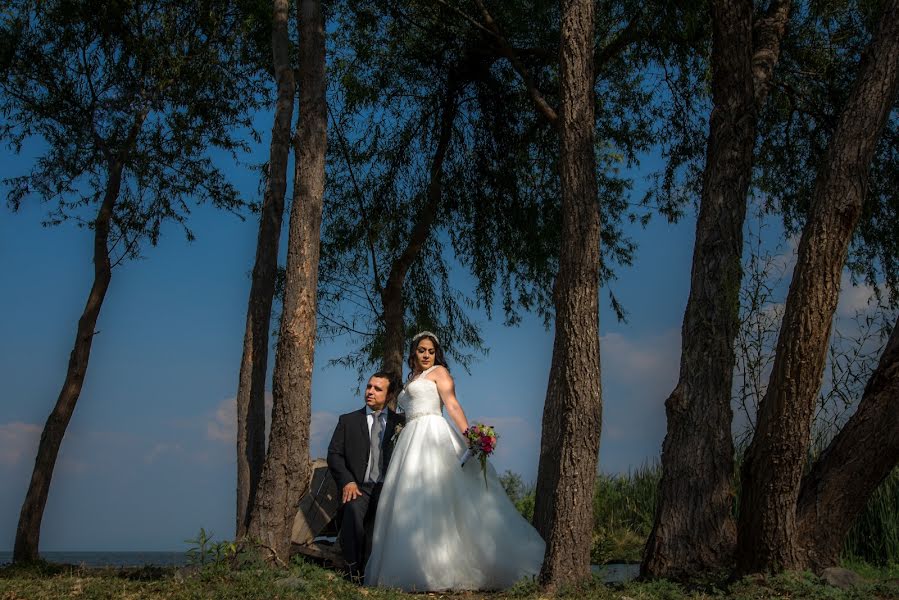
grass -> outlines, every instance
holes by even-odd
[[[260,561],[246,559],[239,568],[230,568],[221,560],[196,568],[166,568],[96,569],[40,563],[26,567],[12,566],[0,567],[0,600],[110,599],[197,600],[209,599],[229,600],[322,598],[328,600],[409,600],[425,598],[491,599],[547,597],[532,581],[523,581],[509,589],[498,593],[409,594],[394,590],[361,588],[344,580],[336,573],[297,559],[287,570],[270,568]],[[826,585],[812,574],[788,573],[774,577],[754,577],[720,586],[709,584],[689,588],[666,581],[632,582],[622,585],[605,585],[599,577],[579,586],[559,590],[556,597],[583,600],[701,600],[708,599],[759,600],[763,599],[818,600],[899,599],[899,468],[876,491],[847,537],[842,563],[868,580],[865,585],[846,592]],[[623,475],[601,475],[596,482],[593,507],[595,525],[592,552],[593,562],[637,562],[652,525],[660,468],[653,464]],[[534,489],[523,484],[519,476],[506,472],[501,481],[521,513],[530,519],[533,515]]]
[[[899,468],[894,468],[891,473],[872,495],[863,511],[848,534],[843,549],[844,559],[870,562],[880,565],[886,565],[890,563],[899,563]]]
[[[411,600],[425,598],[491,599],[548,597],[532,582],[524,581],[509,589],[499,593],[467,592],[444,594],[410,594],[395,590],[361,588],[346,581],[334,572],[297,560],[286,570],[255,565],[233,570],[224,564],[214,564],[191,570],[170,568],[112,569],[87,569],[43,564],[30,567],[0,567],[0,600],[110,599],[199,600],[207,599],[226,600],[280,599],[285,600],[312,598],[330,600]],[[584,600],[683,600],[718,599],[748,600],[779,598],[794,600],[815,599],[847,600],[876,599],[899,599],[899,579],[893,578],[899,568],[880,569],[867,565],[865,574],[870,583],[850,591],[842,591],[825,585],[811,574],[789,574],[768,578],[749,578],[736,582],[725,588],[710,587],[690,589],[667,581],[635,582],[619,586],[604,585],[599,579],[560,590],[554,597]]]

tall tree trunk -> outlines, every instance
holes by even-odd
[[[94,280],[78,325],[74,346],[70,356],[65,380],[54,408],[44,426],[32,475],[20,515],[15,539],[13,560],[18,563],[38,560],[39,540],[42,519],[48,496],[50,484],[61,444],[81,392],[89,361],[92,342],[98,317],[111,279],[111,264],[108,245],[111,221],[120,190],[123,168],[122,161],[115,159],[110,162],[104,198],[94,222],[94,246],[93,250]]]
[[[298,11],[299,47],[299,120],[294,144],[296,156],[294,195],[290,218],[284,306],[275,360],[272,418],[268,451],[251,513],[248,535],[268,547],[276,561],[286,561],[289,555],[291,526],[301,497],[308,488],[310,477],[309,444],[311,412],[311,389],[316,331],[316,302],[327,135],[324,23],[319,0],[301,0]]]
[[[451,70],[447,83],[447,91],[441,111],[437,146],[430,168],[426,201],[418,213],[406,246],[403,251],[393,262],[385,285],[381,293],[385,330],[385,349],[382,369],[402,375],[404,353],[406,341],[404,316],[405,308],[403,289],[408,270],[420,253],[435,223],[443,197],[442,190],[443,166],[451,140],[457,108],[456,96],[457,85],[454,73]]]
[[[535,525],[546,542],[546,554],[539,580],[549,589],[590,577],[593,490],[596,478],[602,414],[598,306],[600,230],[594,148],[593,48],[595,9],[592,0],[563,0],[560,55],[561,79],[560,127],[561,151],[562,229],[559,270],[554,286],[555,330],[552,361],[542,422],[542,435],[536,494]]]
[[[237,493],[236,538],[242,538],[246,535],[250,511],[265,459],[265,415],[264,398],[271,315],[276,282],[278,249],[282,224],[290,147],[291,126],[296,90],[294,75],[289,56],[288,19],[288,0],[273,0],[272,43],[274,73],[278,88],[278,96],[272,130],[268,179],[261,210],[255,262],[249,299],[237,397]]]
[[[743,233],[758,111],[767,96],[789,12],[789,2],[772,2],[767,14],[756,23],[756,45],[753,49],[753,3],[748,0],[717,0],[711,3],[713,29],[712,78],[713,103],[701,200],[692,265],[691,288],[682,328],[682,349],[679,382],[666,401],[667,433],[663,444],[662,471],[655,522],[645,550],[641,570],[644,576],[681,579],[730,567],[737,533],[732,513],[733,458],[731,393],[734,362],[733,341],[737,331]]]
[[[808,447],[812,415],[824,368],[833,315],[838,301],[840,280],[852,234],[862,209],[873,154],[896,96],[899,79],[899,0],[886,2],[879,29],[862,60],[857,79],[837,125],[826,160],[818,174],[813,194],[814,203],[799,244],[798,257],[787,299],[768,388],[759,408],[756,430],[743,466],[737,559],[739,572],[759,572],[803,568],[804,560],[796,531],[796,505]]]
[[[865,506],[873,492],[899,463],[899,323],[897,321],[877,367],[869,380],[856,412],[824,451],[802,483],[796,510],[798,543],[803,549],[804,560],[803,567],[817,572],[837,564],[846,534]]]

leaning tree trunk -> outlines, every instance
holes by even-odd
[[[697,222],[690,292],[682,328],[682,349],[679,382],[666,401],[667,431],[663,446],[659,504],[640,570],[644,576],[682,579],[702,573],[712,573],[730,567],[737,531],[732,514],[733,457],[731,393],[734,362],[733,341],[737,331],[743,233],[757,122],[757,110],[765,100],[788,16],[789,2],[775,2],[756,26],[757,47],[753,48],[753,3],[748,0],[717,0],[711,3],[713,31],[712,76],[713,103],[699,216]]]
[[[451,70],[447,83],[447,93],[442,106],[437,145],[430,169],[426,201],[418,213],[406,246],[403,251],[393,262],[385,285],[381,293],[385,330],[385,348],[382,368],[386,371],[402,375],[405,344],[405,305],[403,291],[406,276],[411,266],[420,253],[436,221],[443,195],[442,190],[443,166],[450,145],[457,108],[456,97],[457,93],[455,75]]]
[[[265,459],[265,415],[264,398],[271,315],[276,283],[278,249],[282,223],[290,146],[291,125],[296,89],[293,70],[290,65],[288,27],[288,0],[273,0],[272,43],[274,73],[278,88],[278,96],[272,130],[268,179],[261,209],[256,255],[249,299],[237,398],[237,493],[236,538],[242,538],[246,535],[250,512]]]
[[[44,426],[32,475],[18,523],[14,546],[13,560],[18,563],[38,560],[39,540],[42,519],[48,496],[50,484],[61,443],[81,392],[89,361],[92,342],[98,317],[111,279],[111,264],[108,245],[111,221],[120,190],[123,168],[122,160],[114,159],[109,166],[108,176],[104,198],[94,222],[94,246],[93,250],[94,280],[83,312],[78,324],[76,339],[70,357],[65,380],[54,408]]]
[[[602,414],[598,309],[600,232],[594,147],[593,46],[595,9],[592,0],[563,0],[560,55],[561,81],[560,139],[561,143],[562,237],[558,274],[554,286],[555,330],[552,360],[542,423],[542,434],[534,518],[536,527],[546,542],[546,553],[539,580],[549,589],[590,577],[593,490],[596,478]]]
[[[817,572],[837,564],[846,535],[874,491],[899,463],[899,323],[897,321],[877,367],[868,382],[856,412],[822,454],[802,482],[797,505],[797,536],[804,555],[804,567]]]
[[[275,361],[272,420],[267,454],[251,514],[247,535],[268,548],[276,562],[284,562],[289,556],[291,526],[301,497],[308,487],[310,478],[309,444],[311,411],[311,389],[316,329],[316,301],[325,169],[327,118],[325,68],[325,39],[324,24],[319,0],[301,0],[298,11],[299,47],[299,119],[295,142],[296,161],[293,203],[290,218],[284,304]]]
[[[819,172],[812,197],[814,202],[800,241],[797,262],[787,299],[768,388],[759,408],[756,430],[743,466],[737,559],[739,572],[761,572],[802,568],[806,566],[796,528],[796,509],[800,483],[808,451],[810,427],[825,363],[832,320],[838,301],[841,276],[853,231],[862,209],[872,157],[895,99],[899,80],[899,0],[887,1],[879,28],[861,63],[858,78],[841,114],[824,164]]]

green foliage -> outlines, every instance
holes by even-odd
[[[643,466],[626,474],[614,475],[600,474],[596,480],[593,502],[593,546],[591,550],[591,560],[597,564],[612,561],[636,562],[640,560],[643,547],[652,527],[657,499],[657,489],[661,474],[658,464]]]
[[[881,2],[873,0],[854,1],[832,0],[825,2],[804,2],[792,11],[771,94],[761,115],[755,166],[755,185],[772,212],[782,214],[789,233],[800,232],[814,200],[813,188],[818,171],[823,163],[841,111],[856,77],[860,57],[880,19]],[[899,239],[894,228],[899,215],[899,119],[894,109],[888,120],[871,166],[866,200],[851,246],[848,265],[854,275],[872,284],[885,281],[893,307],[899,302]]]
[[[535,485],[525,485],[520,475],[508,470],[500,477],[500,481],[505,491],[516,507],[519,513],[523,515],[530,523],[533,519],[534,506],[535,496]]]
[[[657,462],[639,468],[626,474],[613,475],[599,474],[594,487],[593,510],[594,527],[591,559],[594,564],[609,562],[637,562],[641,559],[643,547],[652,527],[657,499],[658,483],[661,477],[661,467]],[[850,565],[865,564],[888,568],[899,564],[899,468],[895,468],[891,474],[873,493],[864,510],[848,533],[842,553],[842,560]],[[533,518],[534,487],[526,487],[518,474],[507,470],[500,478],[504,488],[522,515],[529,520]],[[737,456],[736,473],[740,468],[741,456]],[[734,505],[735,513],[740,501],[736,497]],[[739,487],[734,490],[739,495]]]
[[[537,111],[520,74],[504,54],[502,43],[485,29],[476,3],[406,2],[346,0],[336,5],[331,77],[337,84],[331,104],[334,141],[329,147],[327,205],[324,218],[319,303],[323,336],[349,335],[356,350],[336,362],[362,370],[380,360],[384,342],[380,289],[395,258],[402,252],[421,206],[426,202],[442,108],[449,99],[456,105],[452,137],[442,172],[442,199],[438,218],[404,285],[408,332],[424,328],[437,332],[453,360],[465,365],[485,346],[468,310],[502,311],[506,324],[517,324],[525,312],[536,313],[549,325],[553,316],[552,290],[560,241],[559,139],[556,129]],[[628,0],[611,0],[598,7],[596,101],[598,196],[603,228],[601,276],[605,283],[614,279],[616,268],[629,266],[636,248],[624,232],[625,223],[646,222],[654,209],[675,219],[689,194],[674,193],[682,181],[695,182],[699,178],[683,174],[684,165],[696,163],[704,146],[702,63],[708,32],[705,3],[639,3]],[[490,3],[489,10],[540,94],[558,109],[558,3],[533,0],[528,5],[506,1]],[[660,146],[667,160],[664,174],[640,204],[630,201],[641,156]],[[471,273],[475,283],[471,297],[450,285],[449,274],[457,265]],[[625,313],[610,289],[610,303],[622,319]]]
[[[201,527],[196,537],[192,539],[183,540],[192,545],[186,552],[188,564],[196,566],[204,566],[208,564],[223,564],[237,553],[237,547],[235,543],[227,541],[215,542],[214,535],[211,531],[207,533],[205,529]]]
[[[25,143],[36,144],[41,153],[28,173],[5,180],[10,208],[17,209],[26,198],[35,197],[49,205],[46,223],[55,224],[70,220],[89,227],[115,165],[123,166],[123,182],[112,221],[112,248],[114,262],[139,255],[141,241],[156,243],[166,220],[180,224],[190,240],[194,236],[186,224],[190,201],[207,201],[233,212],[244,206],[238,194],[209,156],[209,148],[221,149],[235,157],[246,148],[245,134],[251,128],[248,112],[256,106],[263,88],[256,54],[243,41],[260,22],[243,11],[259,1],[202,0],[194,3],[133,1],[111,2],[14,0],[0,19],[2,70],[0,74],[0,138],[18,153]]]

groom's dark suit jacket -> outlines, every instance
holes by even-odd
[[[330,472],[337,483],[339,489],[352,482],[363,485],[368,463],[370,448],[370,437],[365,408],[340,416],[328,449],[327,461]],[[383,461],[383,471],[385,474],[394,448],[393,439],[397,426],[405,422],[405,417],[388,409],[385,429],[383,433],[381,450]]]

